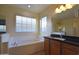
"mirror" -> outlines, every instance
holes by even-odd
[[[5,17],[0,15],[0,33],[5,33],[6,31],[6,21]]]
[[[79,14],[78,13],[79,9],[78,10],[79,5],[78,5],[73,8],[74,9],[68,10],[67,11],[54,15],[53,20],[54,33],[55,32],[61,32],[61,31],[65,32],[65,35],[70,36],[75,36],[79,37],[79,18],[78,14],[76,18],[75,13]]]

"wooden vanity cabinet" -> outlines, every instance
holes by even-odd
[[[45,39],[44,42],[44,50],[46,55],[49,55],[49,45],[50,47],[49,43],[49,39]]]
[[[46,56],[47,55],[60,55],[60,42],[58,41],[53,40],[49,39],[45,39],[44,44],[44,48]]]
[[[62,44],[62,54],[65,55],[78,55],[79,53],[79,47],[71,44],[63,43]]]
[[[74,45],[74,42],[73,44],[62,41],[57,40],[52,38],[53,39],[49,39],[45,38],[44,47],[46,56],[47,55],[79,55],[79,46],[78,45]]]
[[[60,55],[61,51],[60,53],[60,41],[52,40],[50,40],[50,55]]]
[[[0,36],[0,55],[1,53],[1,34]]]

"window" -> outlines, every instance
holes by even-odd
[[[34,18],[26,17],[20,16],[16,16],[16,32],[35,32],[36,26],[36,19]]]
[[[0,19],[0,32],[6,32],[6,20],[4,19]]]
[[[0,25],[0,32],[6,32],[6,26],[4,25]]]
[[[41,37],[47,35],[47,17],[45,16],[46,17],[42,17],[40,21],[40,33]]]

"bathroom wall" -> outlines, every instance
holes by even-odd
[[[22,42],[20,41],[24,42],[22,41],[33,40],[39,40],[38,37],[38,27],[37,29],[38,25],[38,14],[34,13],[24,9],[19,8],[6,5],[0,5],[0,15],[2,15],[0,17],[4,18],[2,16],[4,16],[6,20],[7,29],[7,33],[9,36],[9,40],[9,42],[12,38],[14,41],[13,40],[11,44],[15,44],[14,43],[17,39],[20,40],[15,43],[19,43],[19,41]],[[21,15],[31,17],[35,17],[37,21],[36,30],[36,32],[30,33],[22,32],[20,33],[16,32],[16,28],[15,30],[16,26],[15,20],[16,22],[15,16],[17,15]],[[2,35],[6,38],[7,38],[7,35]],[[5,40],[3,37],[4,40],[3,41],[8,41],[8,40]]]
[[[54,31],[54,27],[52,26],[54,26],[54,22],[53,21],[55,20],[52,19],[55,13],[56,6],[57,7],[61,4],[51,4],[51,5],[39,14],[40,18],[44,17],[42,16],[47,16],[47,20],[48,18],[47,23],[47,34],[49,35]]]

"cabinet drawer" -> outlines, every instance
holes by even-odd
[[[65,48],[67,48],[71,50],[78,50],[79,47],[69,44],[65,43],[64,43],[61,45]]]
[[[77,55],[79,51],[79,47],[66,43],[63,43],[62,46],[62,54],[67,55]]]
[[[66,48],[62,48],[64,49],[62,51],[63,55],[74,55],[78,54],[77,51],[73,51]]]
[[[49,39],[45,39],[44,44],[44,50],[46,55],[49,55]]]
[[[59,41],[51,40],[50,41],[50,54],[53,55],[60,55],[60,42]]]

